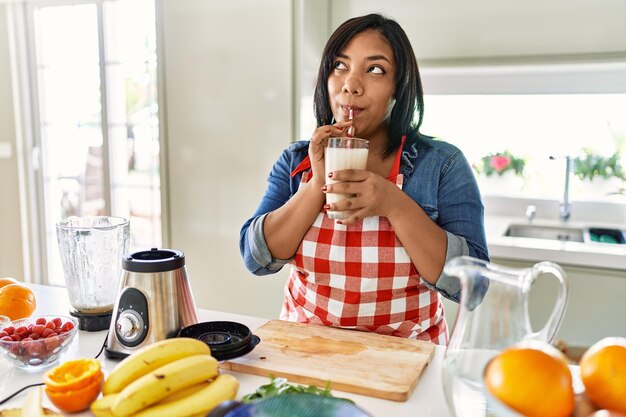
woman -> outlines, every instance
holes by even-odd
[[[401,27],[394,21],[376,13],[347,20],[332,34],[324,50],[316,87],[314,107],[318,127],[309,141],[296,142],[285,150],[271,171],[266,192],[257,210],[241,229],[240,248],[247,268],[256,275],[275,273],[288,263],[292,266],[286,285],[281,319],[356,329],[446,343],[448,335],[440,295],[458,301],[460,293],[459,280],[441,273],[446,261],[462,254],[488,260],[483,221],[483,208],[476,182],[469,164],[456,147],[420,134],[418,130],[423,116],[423,93],[417,65],[410,42]],[[355,136],[369,140],[368,170],[347,170],[325,173],[324,146],[330,137],[345,136],[349,128]],[[354,196],[333,204],[325,204],[325,193],[340,193]],[[348,210],[350,217],[332,221],[324,212]],[[325,185],[326,175],[339,183]]]

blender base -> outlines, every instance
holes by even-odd
[[[108,330],[109,328],[112,317],[112,311],[101,313],[95,313],[95,314],[79,312],[79,311],[72,309],[70,311],[70,315],[77,318],[79,323],[79,329],[87,331],[95,331]]]

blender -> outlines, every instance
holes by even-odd
[[[184,253],[173,249],[153,248],[125,255],[122,260],[122,272],[117,299],[105,349],[105,355],[109,358],[123,358],[145,346],[164,339],[175,337],[182,328],[198,323],[198,317],[186,270]]]
[[[129,220],[120,217],[98,216],[70,217],[56,224],[56,229],[58,245],[71,307],[70,314],[79,320],[79,329],[89,331],[97,331],[109,329],[113,307],[115,303],[121,274],[122,257],[127,252],[129,244]]]

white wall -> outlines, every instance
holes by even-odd
[[[383,12],[396,19],[407,32],[420,63],[425,64],[486,60],[495,61],[518,60],[573,59],[577,60],[616,56],[626,58],[626,33],[623,28],[626,17],[626,2],[619,0],[607,0],[599,2],[595,0],[529,0],[525,1],[463,0],[394,0],[390,1],[374,0],[333,0],[332,5],[332,28],[348,18],[370,12]]]
[[[11,69],[9,55],[9,39],[7,17],[7,6],[0,3],[0,277],[7,276],[12,276],[20,280],[29,280],[29,276],[24,278],[22,250],[22,241],[20,225],[20,210],[17,171],[17,154],[13,102],[13,96],[11,82]]]
[[[187,0],[161,2],[161,22],[164,52],[159,63],[165,75],[167,158],[171,247],[184,251],[197,305],[201,307],[268,317],[277,317],[281,307],[284,273],[267,277],[254,277],[244,267],[239,253],[238,240],[240,227],[256,208],[265,189],[267,175],[280,153],[293,139],[291,78],[292,54],[291,3],[283,0],[239,0],[219,1]]]

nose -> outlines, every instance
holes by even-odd
[[[342,92],[346,94],[355,95],[361,95],[363,92],[363,86],[361,81],[358,76],[351,74],[346,77],[342,88]]]

